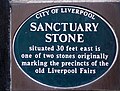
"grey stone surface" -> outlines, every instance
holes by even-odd
[[[51,2],[55,3],[56,2],[120,2],[120,0],[11,0],[11,3],[40,3],[49,2],[47,3]]]

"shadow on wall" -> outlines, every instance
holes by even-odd
[[[10,68],[9,64],[10,64],[9,58],[10,60],[9,55],[9,50],[8,52],[9,48],[9,16],[10,14],[9,9],[10,11],[9,7],[10,7],[8,0],[0,0],[0,91],[9,91],[10,81],[10,69],[9,66]]]

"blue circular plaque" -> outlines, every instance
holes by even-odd
[[[73,88],[80,87],[91,84],[92,83],[96,81],[105,75],[111,68],[115,62],[116,58],[117,58],[118,48],[118,43],[117,38],[113,29],[111,25],[102,17],[98,14],[88,9],[78,6],[60,5],[62,6],[53,6],[42,9],[34,13],[25,20],[20,26],[16,32],[14,36],[13,43],[13,54],[16,62],[18,66],[24,74],[34,81],[38,83],[49,87],[66,89],[69,88]]]

